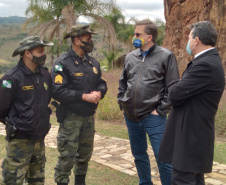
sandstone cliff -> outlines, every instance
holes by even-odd
[[[213,23],[218,33],[218,40],[216,48],[217,48],[221,57],[225,72],[226,72],[226,0],[164,0],[165,13],[166,25],[166,33],[164,41],[163,46],[173,51],[177,58],[179,69],[181,74],[183,72],[191,58],[186,52],[186,47],[188,39],[189,31],[190,33],[189,27],[191,24],[196,22],[201,21],[207,20]]]

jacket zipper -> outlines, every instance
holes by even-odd
[[[140,71],[139,72],[139,76],[136,84],[135,93],[134,106],[134,113],[136,116],[136,99],[137,89],[138,83],[140,80],[141,74],[143,67],[142,69],[143,65],[144,62],[145,58],[145,57],[143,57],[143,58]]]

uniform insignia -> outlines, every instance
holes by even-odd
[[[78,65],[79,64],[76,60],[75,63],[76,64]]]
[[[47,92],[48,89],[48,84],[47,86],[46,82],[44,82],[44,87]]]
[[[101,79],[103,79],[106,83],[106,81],[102,76]]]
[[[11,88],[12,86],[12,81],[7,80],[3,80],[2,85],[3,88]]]
[[[63,82],[63,77],[61,75],[57,75],[55,78],[55,83],[58,84],[62,84]]]
[[[93,62],[89,61],[90,64],[93,64],[91,63]]]
[[[22,86],[22,90],[30,90],[34,89],[34,86],[32,85],[30,86]]]
[[[82,73],[74,73],[74,76],[84,76],[84,74]]]
[[[61,65],[55,65],[55,71],[63,71],[63,66]]]
[[[96,68],[94,66],[93,68],[93,72],[96,74],[98,74],[98,72]]]

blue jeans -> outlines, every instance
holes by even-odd
[[[155,115],[149,114],[146,118],[139,122],[134,122],[130,120],[125,116],[125,120],[127,125],[131,148],[132,153],[135,159],[135,163],[137,170],[139,178],[139,185],[153,185],[152,181],[151,180],[151,171],[149,157],[147,151],[148,147],[147,142],[146,133],[148,134],[152,147],[158,167],[160,175],[160,177],[162,185],[170,185],[171,183],[171,178],[172,166],[169,164],[158,161],[158,158],[159,150],[166,123],[166,116]]]

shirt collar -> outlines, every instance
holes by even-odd
[[[195,58],[208,51],[215,48],[216,47],[212,47],[212,48],[207,49],[200,52],[193,57]]]
[[[150,50],[150,47],[149,49],[143,52],[141,48],[140,51],[143,57],[147,57],[146,56]]]

